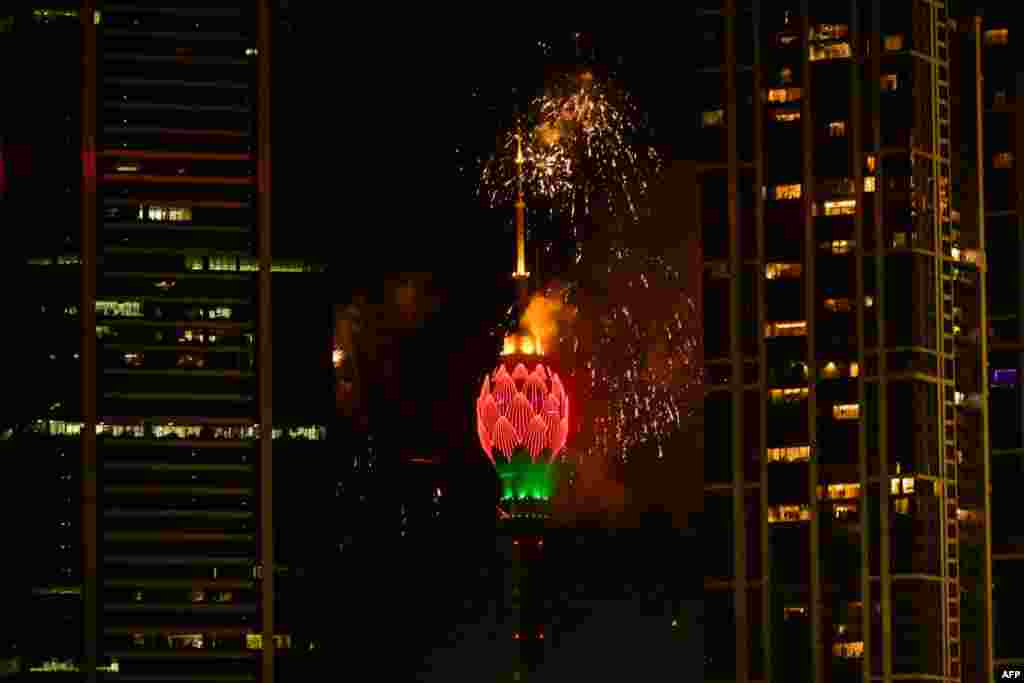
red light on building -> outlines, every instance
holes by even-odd
[[[513,636],[514,640],[518,640],[520,639],[520,635],[517,631]]]
[[[518,355],[505,358],[493,373],[485,377],[476,406],[478,434],[482,447],[494,463],[496,450],[509,459],[515,450],[526,449],[534,460],[546,451],[552,459],[565,448],[569,429],[569,400],[559,375],[538,361]],[[513,362],[517,364],[509,371],[508,366]]]

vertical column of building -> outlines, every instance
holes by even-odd
[[[856,379],[856,397],[863,414],[857,425],[857,471],[861,501],[858,509],[859,531],[859,588],[861,608],[860,630],[863,643],[861,666],[862,683],[871,683],[872,679],[871,598],[871,561],[872,545],[869,502],[870,480],[869,455],[867,445],[867,408],[865,378],[866,359],[865,316],[866,286],[864,269],[865,245],[864,159],[866,155],[864,137],[863,79],[868,63],[864,49],[871,39],[862,32],[860,4],[855,0],[851,0],[849,7],[851,25],[850,32],[854,58],[850,66],[850,120],[851,128],[850,151],[854,185],[857,196],[854,219],[855,265],[856,362],[861,370]]]
[[[258,303],[257,316],[257,381],[258,419],[262,430],[259,443],[260,491],[259,555],[263,569],[260,597],[263,647],[260,680],[264,683],[272,683],[274,679],[275,621],[273,506],[272,485],[272,436],[271,267],[272,260],[271,221],[271,28],[272,14],[269,0],[256,0],[257,26],[257,110],[256,114],[257,134],[257,209],[256,213],[257,257],[260,265],[257,288]]]
[[[97,239],[97,28],[94,20],[95,0],[82,0],[79,13],[82,35],[82,83],[81,124],[82,160],[79,318],[81,326],[81,403],[82,425],[80,434],[81,482],[81,499],[83,639],[82,667],[88,682],[97,681],[99,612],[98,552],[97,515],[98,463],[96,434],[97,410],[97,391],[96,380],[97,356],[95,303],[96,299]]]
[[[753,118],[754,206],[756,301],[756,311],[758,406],[758,472],[759,488],[758,507],[760,512],[758,533],[760,542],[757,548],[761,555],[760,597],[760,625],[765,683],[772,683],[774,666],[772,614],[775,607],[773,603],[771,553],[768,513],[770,499],[768,493],[769,471],[767,454],[768,432],[768,363],[765,336],[766,310],[766,279],[765,193],[761,190],[766,184],[765,163],[765,109],[763,97],[764,87],[761,29],[761,2],[754,1],[753,6]]]
[[[881,153],[881,108],[880,103],[881,59],[881,23],[882,1],[873,0],[871,4],[872,21],[869,46],[870,62],[868,81],[871,95],[870,104],[873,138],[870,150],[877,160],[877,194],[874,206],[875,245],[874,266],[877,301],[874,307],[875,321],[877,328],[877,345],[873,351],[877,359],[877,374],[874,379],[877,399],[870,410],[877,410],[877,453],[868,455],[878,460],[875,471],[879,473],[879,563],[880,569],[878,598],[881,619],[880,640],[872,645],[880,652],[882,683],[892,683],[892,632],[889,517],[888,408],[887,356],[885,352],[886,329],[885,320],[885,282],[887,245],[883,220],[883,203],[886,197],[884,165]],[[870,604],[864,604],[864,609],[873,613],[876,595],[872,593]],[[872,497],[868,495],[867,501],[870,506]]]
[[[958,528],[958,444],[958,415],[959,393],[957,384],[956,333],[960,322],[959,275],[952,274],[944,261],[940,261],[936,271],[935,295],[937,307],[942,313],[938,325],[942,377],[940,414],[944,416],[943,428],[940,432],[940,453],[945,465],[938,471],[944,490],[941,530],[945,555],[940,567],[943,579],[946,622],[943,652],[945,675],[959,681],[961,673],[960,658],[961,636],[960,592],[958,564],[961,557]],[[928,66],[931,73],[933,106],[931,112],[933,198],[936,242],[942,259],[959,260],[958,235],[954,234],[950,202],[950,133],[947,19],[944,7],[931,6],[929,14],[930,34],[932,45],[929,53],[936,59]]]
[[[807,486],[810,516],[809,525],[809,543],[808,602],[810,626],[811,670],[812,679],[819,683],[824,681],[822,614],[823,605],[821,579],[821,537],[818,500],[819,480],[818,462],[821,454],[817,446],[817,399],[818,362],[816,355],[816,308],[818,293],[815,273],[817,240],[814,229],[813,208],[818,183],[814,171],[814,112],[812,108],[812,75],[810,61],[810,32],[811,26],[809,0],[801,0],[800,7],[802,99],[801,110],[801,187],[801,217],[804,229],[803,242],[804,303],[806,330],[806,366],[808,370],[808,394],[806,404],[808,427],[807,432],[810,445]]]
[[[989,336],[987,259],[986,267],[977,279],[978,333],[979,379],[981,419],[980,448],[982,471],[981,475],[983,540],[982,552],[983,568],[980,580],[983,638],[981,656],[981,681],[995,680],[994,653],[994,641],[992,536],[990,412],[988,346]],[[975,199],[976,247],[986,254],[985,181],[984,113],[985,102],[982,66],[982,17],[975,15],[967,28],[973,39],[968,43],[974,49],[972,83],[974,111],[963,113],[974,117],[975,129],[973,164],[976,170],[973,192]],[[1018,140],[1018,147],[1024,146],[1024,141]]]
[[[737,80],[736,37],[737,11],[736,0],[725,0],[724,15],[727,145],[726,149],[727,173],[727,218],[729,246],[729,269],[730,391],[732,402],[732,491],[734,570],[733,601],[735,618],[736,650],[736,681],[744,683],[748,680],[748,647],[749,627],[747,617],[747,548],[744,448],[745,427],[743,409],[743,363],[740,310],[740,289],[743,269],[741,255],[739,227],[739,183],[738,116],[739,110]]]

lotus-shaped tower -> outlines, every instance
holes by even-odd
[[[557,372],[539,353],[538,344],[528,334],[506,337],[504,353],[496,369],[485,377],[476,404],[477,431],[481,446],[502,477],[505,500],[548,500],[554,487],[551,465],[560,460],[569,435],[569,397]]]

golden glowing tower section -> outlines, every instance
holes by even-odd
[[[524,280],[530,276],[525,269],[525,203],[523,191],[523,164],[525,160],[523,156],[521,136],[516,135],[517,153],[516,162],[518,170],[518,185],[517,200],[515,204],[516,214],[516,228],[517,250],[516,269],[512,276],[518,280]]]

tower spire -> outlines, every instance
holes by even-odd
[[[524,305],[528,294],[528,279],[530,274],[526,270],[525,206],[523,187],[523,166],[525,159],[523,155],[521,134],[517,133],[515,137],[517,146],[516,164],[517,168],[517,197],[515,205],[516,235],[516,269],[512,275],[517,282],[519,297]]]

